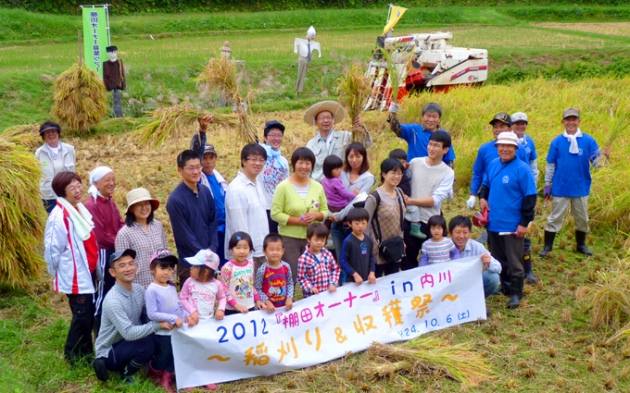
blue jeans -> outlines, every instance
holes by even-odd
[[[482,272],[483,285],[484,289],[484,297],[487,298],[492,295],[499,291],[500,275],[496,273],[486,270]]]
[[[171,342],[171,335],[159,335],[155,334],[155,355],[153,360],[152,365],[155,370],[164,370],[170,373],[174,373],[174,360],[172,347]]]

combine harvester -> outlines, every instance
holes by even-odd
[[[453,47],[446,42],[452,38],[452,33],[448,32],[422,33],[392,38],[391,33],[393,27],[398,21],[406,9],[401,7],[390,6],[390,15],[382,36],[377,37],[377,48],[367,71],[367,75],[372,88],[372,94],[368,99],[364,110],[387,110],[391,101],[392,89],[388,59],[394,64],[399,76],[398,101],[410,93],[426,90],[441,91],[446,92],[451,87],[463,85],[478,85],[487,79],[488,71],[488,51],[484,49]]]

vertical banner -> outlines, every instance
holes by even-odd
[[[108,10],[107,5],[94,5],[92,6],[82,6],[83,24],[84,54],[84,60],[87,67],[95,71],[102,79],[103,75],[102,67],[102,63],[107,60],[106,46],[109,46],[109,29]]]
[[[375,284],[350,285],[339,288],[333,293],[326,292],[295,302],[292,310],[278,309],[272,315],[263,310],[229,316],[222,320],[201,320],[198,325],[174,330],[171,336],[176,370],[177,386],[181,388],[269,375],[319,364],[367,349],[373,342],[388,343],[409,340],[426,333],[486,318],[480,257],[476,256],[410,270],[379,278]]]

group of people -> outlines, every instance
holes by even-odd
[[[303,147],[296,148],[288,161],[280,152],[286,126],[275,120],[265,123],[262,143],[245,145],[241,151],[241,169],[230,183],[216,169],[218,154],[214,145],[208,143],[207,132],[214,119],[211,115],[198,118],[199,132],[193,136],[190,149],[180,153],[176,160],[181,182],[171,193],[166,204],[178,257],[169,252],[162,224],[153,217],[160,204],[144,187],[128,191],[124,221],[112,197],[117,182],[113,171],[103,165],[90,172],[88,195],[84,202],[82,181],[75,172],[75,149],[60,141],[61,127],[50,120],[39,127],[44,144],[35,152],[44,170],[41,185],[43,204],[50,214],[45,231],[45,257],[55,290],[68,296],[73,317],[63,353],[70,364],[92,354],[92,332],[96,338],[94,368],[98,378],[106,381],[113,370],[128,382],[143,365],[149,364],[149,375],[167,391],[174,391],[172,380],[174,369],[169,333],[173,328],[196,325],[200,318],[218,318],[257,309],[272,311],[279,307],[292,308],[296,281],[305,297],[336,289],[340,285],[368,285],[384,275],[468,256],[480,256],[485,297],[501,291],[510,297],[508,307],[520,306],[525,278],[535,282],[526,232],[536,205],[537,156],[533,140],[525,133],[529,121],[525,113],[495,115],[491,121],[495,139],[479,147],[467,206],[473,210],[479,198],[480,222],[486,226],[489,252],[482,242],[471,239],[472,220],[462,215],[445,220],[441,203],[453,197],[455,155],[450,134],[441,128],[442,109],[434,102],[422,109],[422,124],[401,124],[394,114],[388,118],[392,132],[407,142],[408,150],[396,149],[380,165],[380,185],[373,190],[376,180],[370,169],[367,151],[373,139],[358,118],[353,125],[364,128],[368,136],[366,145],[352,141],[352,133],[333,129],[345,117],[345,110],[335,101],[322,101],[307,109],[303,120],[316,128],[316,135]],[[584,241],[588,228],[587,204],[591,181],[590,166],[597,167],[610,148],[600,150],[593,138],[579,131],[580,113],[573,107],[563,112],[564,133],[552,141],[547,157],[544,196],[553,198],[541,257],[549,254],[569,206],[575,219],[577,251],[592,256]]]

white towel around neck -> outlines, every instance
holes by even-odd
[[[579,128],[578,129],[576,133],[572,135],[568,134],[565,129],[563,136],[569,140],[570,144],[569,152],[572,154],[577,154],[579,153],[579,149],[577,139],[582,137],[582,134]]]

